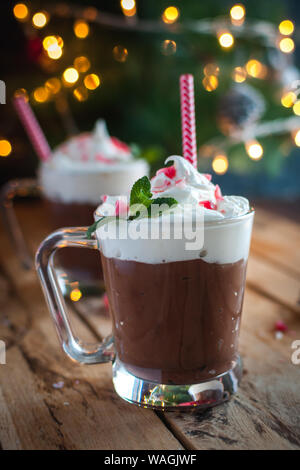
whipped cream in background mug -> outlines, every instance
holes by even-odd
[[[47,162],[41,164],[39,170],[39,177],[44,193],[49,199],[65,203],[88,203],[96,206],[99,202],[100,195],[104,193],[112,195],[123,193],[127,194],[135,181],[145,174],[149,174],[149,166],[145,160],[134,158],[129,146],[114,137],[109,137],[105,121],[98,120],[93,131],[80,134],[67,140],[54,149],[51,159]]]
[[[61,227],[82,225],[87,226],[92,223],[94,210],[99,203],[101,194],[105,193],[113,195],[121,193],[128,194],[132,185],[136,180],[149,172],[149,167],[146,161],[142,159],[135,159],[129,146],[114,137],[109,136],[104,120],[98,120],[93,131],[82,133],[65,141],[52,151],[49,161],[41,162],[38,171],[38,179],[26,179],[14,180],[7,183],[2,193],[2,206],[7,220],[6,227],[22,264],[26,268],[32,268],[32,256],[28,248],[12,204],[14,197],[19,195],[25,197],[41,192],[44,200],[47,225],[44,229],[50,231]],[[81,258],[80,263],[81,270],[84,274],[83,278],[97,278],[100,271],[98,260],[94,253],[83,253],[76,251],[77,258]],[[57,258],[57,265],[70,275],[71,280],[77,279],[77,274],[74,270],[74,252],[71,248],[60,253]]]

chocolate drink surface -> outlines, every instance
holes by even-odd
[[[102,263],[114,328],[115,345],[120,359],[131,373],[141,378],[167,384],[190,384],[200,382],[222,374],[233,367],[237,358],[237,352],[240,321],[243,299],[246,268],[246,262],[242,260],[227,264],[208,263],[200,259],[154,264],[108,258],[102,255]]]
[[[65,270],[73,277],[84,275],[84,279],[102,279],[103,277],[99,254],[96,250],[91,251],[75,248],[63,248],[56,254],[56,264]],[[62,227],[83,226],[89,226],[93,220],[93,215],[95,208],[93,204],[71,203],[64,203],[60,201],[54,201],[44,198],[46,210],[49,215],[51,230],[55,230]]]

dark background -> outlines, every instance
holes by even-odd
[[[227,60],[222,50],[214,45],[210,37],[187,35],[176,36],[177,52],[175,56],[166,57],[161,54],[160,45],[166,34],[125,32],[92,24],[90,37],[82,42],[74,37],[71,19],[58,19],[55,24],[55,32],[63,37],[71,56],[66,52],[64,69],[76,55],[87,55],[100,73],[102,84],[85,103],[79,103],[70,96],[68,100],[75,123],[80,131],[91,130],[97,118],[104,117],[107,121],[110,133],[129,143],[134,142],[138,144],[155,170],[169,153],[181,154],[181,140],[178,83],[178,75],[195,67],[203,68],[204,63],[212,59]],[[0,185],[9,179],[34,175],[38,161],[11,105],[11,98],[16,88],[25,88],[30,92],[51,76],[59,75],[59,70],[51,75],[44,72],[38,64],[33,47],[29,45],[23,26],[13,16],[12,9],[15,2],[5,1],[0,3],[1,39],[1,77],[7,84],[7,105],[1,105],[0,137],[9,139],[14,149],[9,157],[0,159]],[[287,158],[272,159],[270,155],[258,162],[252,162],[245,154],[244,159],[248,166],[238,169],[229,167],[229,171],[224,176],[214,175],[214,181],[222,185],[223,193],[238,193],[254,198],[276,198],[295,202],[300,195],[299,177],[300,173],[300,149],[294,147]],[[228,1],[201,2],[193,0],[182,2],[138,0],[138,14],[140,18],[158,20],[164,8],[174,3],[181,11],[181,20],[227,15],[234,2]],[[296,0],[243,1],[247,11],[247,17],[264,19],[278,24],[282,19],[289,18],[298,26],[299,20],[300,2]],[[200,80],[195,80],[198,133],[198,144],[215,135],[216,98],[210,93],[205,94]],[[52,148],[68,136],[52,102],[32,105]],[[68,2],[85,6],[94,5],[101,10],[122,15],[118,0],[88,1]],[[111,54],[112,44],[121,44],[128,48],[129,56],[125,64],[114,61]],[[299,66],[299,37],[297,33],[293,36],[296,43],[295,62]],[[54,2],[32,2],[36,8],[45,9]],[[291,115],[290,110],[280,110],[281,116]],[[48,30],[40,31],[39,35],[51,34],[50,24]],[[258,45],[251,44],[247,46],[256,52]],[[269,139],[273,145],[277,146],[277,139]]]

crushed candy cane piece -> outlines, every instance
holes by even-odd
[[[95,160],[100,161],[98,162],[102,162],[106,164],[113,164],[116,162],[109,158],[107,158],[103,155],[99,153],[95,155]]]
[[[111,137],[110,139],[113,144],[118,150],[122,150],[122,151],[130,153],[130,149],[129,146],[115,137]]]
[[[212,179],[212,175],[210,174],[204,174],[204,175],[208,180],[209,181],[213,180]]]
[[[161,174],[159,173],[164,173],[168,178],[173,179],[176,175],[176,170],[174,165],[171,165],[171,166],[159,169],[156,173],[156,175]]]
[[[124,198],[121,197],[116,201],[115,206],[115,215],[118,216],[127,215],[128,211],[129,208],[127,203],[124,199]]]
[[[107,310],[109,310],[109,303],[107,294],[105,293],[103,297],[103,299],[104,305]]]
[[[286,332],[288,329],[287,325],[284,322],[280,320],[275,322],[275,330],[281,332]]]
[[[165,191],[167,187],[171,185],[171,182],[167,180],[165,180],[162,182],[163,183],[152,188],[152,192],[154,193],[158,193],[163,192]]]
[[[60,389],[64,387],[64,381],[60,381],[56,383],[54,383],[52,384],[53,388],[58,389]]]
[[[223,200],[224,199],[222,195],[221,190],[218,184],[215,187],[215,197],[217,201]]]
[[[275,336],[275,337],[277,340],[281,340],[283,337],[283,333],[280,331],[276,331]]]
[[[201,205],[208,209],[212,210],[216,210],[217,208],[216,204],[215,204],[208,200],[204,201],[200,201],[199,204],[200,205]]]

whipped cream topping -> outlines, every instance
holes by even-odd
[[[74,171],[88,171],[109,166],[110,167],[120,164],[129,162],[134,159],[130,149],[125,143],[120,141],[116,138],[109,135],[107,129],[106,124],[104,120],[97,120],[93,131],[82,133],[77,136],[71,138],[54,149],[51,160],[49,163],[50,166],[56,166]]]
[[[180,156],[171,156],[166,159],[165,164],[173,160],[173,165],[158,170],[156,174],[151,181],[151,190],[153,199],[160,197],[173,197],[178,203],[176,207],[171,211],[176,215],[181,214],[183,209],[190,212],[192,216],[198,208],[204,211],[204,220],[209,221],[220,220],[226,218],[230,218],[242,215],[249,211],[249,203],[247,199],[239,196],[222,196],[220,187],[211,182],[211,175],[199,173],[187,160]],[[128,211],[128,205],[122,196],[103,196],[103,204],[99,207],[97,212],[100,216],[111,215],[126,216]]]
[[[115,258],[153,264],[198,259],[211,263],[233,263],[242,259],[246,260],[248,256],[253,218],[253,212],[249,212],[249,203],[247,199],[237,196],[223,196],[219,187],[211,182],[211,176],[199,173],[191,164],[179,156],[171,156],[165,162],[174,161],[173,165],[159,170],[151,181],[152,198],[165,197],[171,197],[177,200],[178,204],[174,207],[162,213],[160,217],[146,217],[128,220],[128,199],[123,196],[104,196],[102,205],[97,208],[95,215],[96,220],[104,216],[120,216],[119,225],[122,229],[122,236],[116,236],[115,223],[108,223],[98,227],[96,231],[100,249],[106,258]],[[178,238],[151,237],[143,238],[138,236],[146,229],[160,224],[171,211],[173,223],[182,222],[182,213],[193,221],[198,208],[204,217],[204,224],[197,225],[199,233],[204,229],[204,243],[201,249],[187,249],[185,236]],[[132,237],[126,235],[130,232],[139,235]]]
[[[172,197],[176,199],[180,210],[186,203],[196,207],[201,205],[204,209],[204,219],[208,221],[234,217],[242,215],[249,211],[249,203],[247,199],[239,196],[222,196],[220,187],[211,183],[212,175],[199,173],[187,160],[180,156],[171,156],[166,159],[165,164],[173,160],[173,165],[159,170],[151,181],[151,189],[154,198],[161,197]]]

